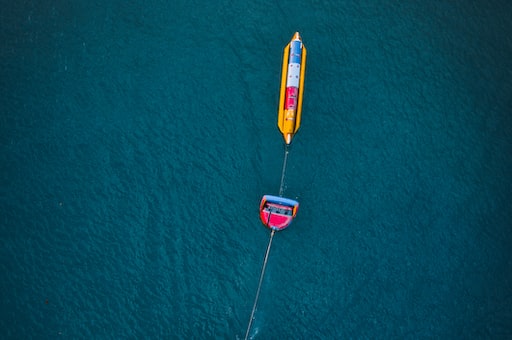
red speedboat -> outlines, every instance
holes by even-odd
[[[260,217],[264,225],[265,225],[271,229],[279,231],[284,229],[289,226],[296,215],[299,205],[297,201],[291,199],[270,195],[264,195],[260,204]]]

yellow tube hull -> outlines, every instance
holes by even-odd
[[[290,110],[285,109],[286,92],[287,86],[288,69],[291,41],[284,49],[282,71],[278,117],[278,126],[285,140],[286,144],[290,144],[293,137],[300,127],[301,119],[305,75],[307,51],[304,45],[302,44],[299,84],[296,109]],[[297,32],[294,37],[294,38],[298,37],[300,39]]]

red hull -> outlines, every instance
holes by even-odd
[[[298,209],[298,202],[288,199],[269,195],[265,195],[262,200],[260,206],[260,218],[264,225],[275,230],[282,230],[289,226],[293,220]]]

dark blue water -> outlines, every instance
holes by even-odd
[[[258,220],[258,205],[262,194],[278,194],[284,144],[276,126],[282,50],[295,31],[300,31],[309,52],[302,126],[294,141],[287,165],[285,194],[302,202],[295,224],[275,236],[251,336],[262,339],[407,338],[512,338],[512,5],[507,1],[411,1],[392,2],[286,1],[185,1],[137,2],[111,1],[2,1],[0,61],[0,202],[1,338],[133,338],[240,338],[245,334],[269,233]]]

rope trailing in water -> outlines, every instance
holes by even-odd
[[[285,175],[287,164],[287,160],[289,152],[289,144],[285,145],[285,151],[283,163],[281,178],[279,193],[279,197],[283,197],[284,191],[284,185]]]
[[[264,259],[264,261],[261,272],[258,286],[256,295],[248,325],[245,337],[245,340],[247,340],[251,329],[252,323],[254,319],[254,315],[256,310],[263,279],[265,272],[269,254],[270,252],[271,247],[273,238],[276,230],[272,230],[269,241],[268,245]]]

